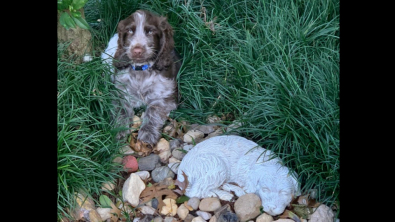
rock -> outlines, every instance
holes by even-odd
[[[133,219],[133,222],[151,222],[153,220],[154,216],[152,215],[144,215],[142,216],[144,217],[140,218],[137,217]]]
[[[100,215],[96,210],[95,205],[92,199],[88,196],[84,194],[80,193],[75,193],[76,202],[78,206],[75,209],[73,213],[72,211],[72,215],[77,221],[81,219],[93,222],[100,222],[103,220]]]
[[[172,187],[176,185],[174,184],[175,182],[172,178],[168,177],[166,178],[161,181],[160,181],[158,185],[161,186],[168,186],[166,187],[172,186]]]
[[[104,220],[104,221],[111,218],[111,214],[110,213],[112,209],[110,208],[99,208],[101,207],[97,208],[96,210],[99,214],[102,220]]]
[[[205,220],[209,220],[212,216],[210,213],[203,211],[197,211],[196,214],[201,217]]]
[[[193,208],[195,210],[197,210],[199,206],[200,202],[200,199],[196,197],[193,197],[189,199],[187,203],[187,204]]]
[[[114,164],[115,163],[122,164],[123,158],[121,157],[117,157],[113,159]]]
[[[139,209],[141,213],[146,214],[153,215],[155,212],[157,210],[150,206],[143,206],[139,208]]]
[[[142,171],[150,171],[156,168],[159,163],[160,166],[159,160],[160,162],[160,158],[159,155],[155,154],[151,154],[148,156],[139,158],[138,162],[139,170]]]
[[[157,151],[161,152],[166,150],[170,150],[170,145],[168,141],[166,139],[162,138],[158,141],[158,142],[155,148]]]
[[[173,157],[179,160],[182,160],[185,155],[186,155],[187,151],[184,150],[179,148],[177,148],[173,150],[171,154],[172,154]]]
[[[214,211],[214,215],[218,218],[219,218],[220,214],[225,213],[227,211],[232,212],[231,209],[230,205],[229,204],[225,204],[227,205],[224,205]]]
[[[154,218],[153,221],[154,222],[163,222],[163,218],[159,216],[158,216]]]
[[[159,150],[159,155],[161,162],[165,163],[166,161],[167,163],[168,159],[171,155],[170,147],[169,143],[166,139],[162,138],[161,138],[157,144],[155,148],[158,152]]]
[[[156,168],[151,172],[151,176],[154,182],[160,182],[166,178],[168,177],[173,178],[175,175],[171,169],[169,167],[165,166],[161,166],[157,168]]]
[[[209,221],[210,222],[217,222],[217,217],[215,215],[211,217]]]
[[[294,220],[290,219],[280,219],[273,221],[274,222],[296,222]]]
[[[234,120],[230,125],[226,127],[226,132],[230,132],[242,126],[242,123],[238,121]]]
[[[273,221],[273,217],[270,215],[266,213],[262,213],[259,217],[256,218],[256,222],[271,222]]]
[[[168,166],[172,171],[173,173],[177,174],[178,170],[178,168],[180,164],[179,162],[172,162],[174,163],[169,163]]]
[[[149,178],[150,177],[150,173],[147,171],[139,171],[134,173],[136,174],[143,180],[145,180]]]
[[[181,141],[178,139],[172,139],[174,140],[170,140],[169,145],[170,145],[170,149],[172,150],[176,148],[179,148],[181,144]]]
[[[194,218],[193,217],[192,222],[207,222],[201,217],[199,216]]]
[[[217,123],[222,121],[220,117],[219,119],[219,117],[214,115],[215,116],[210,116],[207,118],[207,122],[210,123]]]
[[[170,157],[169,159],[169,163],[180,163],[181,161],[180,160],[173,157]]]
[[[191,222],[194,218],[194,216],[190,214],[188,214],[186,218],[185,217],[184,222]]]
[[[101,190],[105,190],[110,191],[114,189],[115,189],[115,184],[112,182],[104,182],[100,185],[102,185]],[[105,220],[104,218],[103,220]]]
[[[195,129],[200,131],[204,133],[205,134],[209,134],[215,131],[214,126],[210,125],[199,125],[199,126],[195,128]]]
[[[323,204],[321,204],[317,209],[313,209],[314,211],[309,220],[309,222],[333,222],[334,218],[334,214],[331,208]]]
[[[130,173],[134,172],[138,170],[138,164],[137,160],[134,156],[128,155],[123,158],[123,160],[124,170],[129,173]]]
[[[193,148],[195,146],[191,144],[186,144],[183,146],[183,150],[187,151],[187,152]]]
[[[211,133],[201,140],[199,141],[201,142],[210,138],[224,134],[223,133],[223,132],[222,128],[218,128],[218,129]]]
[[[177,213],[177,209],[178,207],[175,200],[170,198],[167,198],[163,200],[163,204],[164,202],[165,206],[163,206],[160,212],[162,215],[166,215],[173,216]]]
[[[165,126],[162,131],[163,133],[172,136],[170,137],[174,136],[174,132],[173,135],[171,135],[173,130],[174,130],[174,126],[171,124],[166,126]]]
[[[184,220],[187,216],[189,212],[190,211],[186,208],[184,204],[182,204],[178,207],[177,211],[177,215],[178,215],[180,219]]]
[[[240,220],[236,214],[227,210],[223,211],[220,215],[219,213],[219,216],[217,220],[217,222],[239,222]]]
[[[219,199],[215,197],[211,197],[209,198],[205,198],[200,201],[199,208],[202,211],[214,211],[219,208],[221,207],[221,205]]]
[[[131,207],[136,207],[139,203],[139,197],[141,193],[145,188],[146,187],[144,183],[138,175],[134,173],[133,172],[125,182],[123,186],[122,192],[123,200],[128,202],[133,206]]]
[[[190,130],[189,130],[186,134],[185,133],[183,138],[184,142],[188,143],[192,143],[196,140],[204,137],[204,133],[198,130]]]
[[[135,153],[135,151],[131,149],[129,145],[127,145],[125,146],[120,149],[120,153],[124,155],[130,155],[134,153]]]
[[[137,130],[141,126],[142,122],[141,123],[141,118],[135,115],[133,118],[133,124],[130,131],[131,131],[131,133]]]
[[[167,216],[166,218],[165,216],[164,222],[177,222],[177,220],[173,217],[171,217]]]
[[[243,195],[237,199],[234,205],[234,209],[236,214],[240,219],[240,221],[246,221],[253,218],[257,217],[260,213],[261,200],[260,199],[256,194],[252,193],[248,193],[244,195]]]
[[[168,163],[168,160],[171,155],[171,151],[169,150],[165,150],[163,151],[158,154],[160,158],[160,161],[163,163]]]
[[[158,204],[158,200],[155,198],[152,199],[144,204],[146,204],[146,205],[151,207],[155,209],[157,209]]]

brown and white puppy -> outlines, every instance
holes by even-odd
[[[161,129],[167,117],[171,111],[177,108],[177,97],[178,93],[176,80],[177,74],[181,66],[181,59],[174,49],[173,30],[166,17],[156,15],[151,12],[143,10],[138,10],[125,19],[120,21],[117,28],[117,34],[112,37],[102,57],[107,62],[111,62],[115,68],[113,78],[117,88],[121,89],[124,93],[125,100],[121,105],[121,116],[116,120],[119,125],[126,126],[130,126],[134,115],[134,108],[142,106],[146,106],[142,124],[138,134],[136,147],[137,151],[141,151],[146,155],[150,153],[152,147],[157,143],[161,136]],[[118,133],[117,138],[120,139],[127,135],[129,131],[123,131]]]

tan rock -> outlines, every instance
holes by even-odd
[[[120,149],[120,153],[124,155],[129,155],[135,153],[135,151],[131,149],[129,145],[127,145],[125,146]]]
[[[334,219],[334,214],[331,208],[323,204],[322,204],[316,209],[315,209],[313,214],[311,214],[311,216],[309,220],[309,222],[332,222]]]
[[[189,212],[189,211],[185,205],[183,204],[182,204],[178,207],[177,211],[177,215],[178,215],[180,219],[184,220],[188,214]]]
[[[199,205],[199,209],[202,211],[214,211],[219,208],[221,207],[221,205],[219,199],[215,197],[210,197],[212,198],[205,198],[200,201]]]
[[[115,184],[113,182],[109,182],[110,181],[106,182],[103,182],[102,185],[101,189],[103,190],[107,190],[110,191],[114,189],[115,189]],[[105,220],[104,218],[103,220]]]
[[[139,203],[139,197],[141,193],[145,188],[146,187],[144,183],[138,175],[134,173],[133,172],[125,182],[123,186],[122,192],[123,200],[128,202],[134,207],[136,207]]]
[[[156,150],[160,152],[166,150],[170,150],[170,146],[169,142],[166,139],[162,138],[158,141],[158,142],[156,146]]]
[[[240,221],[246,221],[254,218],[258,216],[260,213],[261,200],[260,199],[256,194],[252,193],[248,193],[244,195],[243,195],[237,199],[234,205],[234,209],[236,214],[240,219]]]
[[[198,130],[190,130],[189,130],[186,134],[185,133],[183,138],[184,142],[188,143],[192,143],[196,140],[204,137],[204,133]]]
[[[150,215],[154,215],[154,214],[156,210],[157,209],[152,208],[154,207],[148,206],[141,206],[139,209],[141,213]]]
[[[271,222],[273,221],[273,217],[270,215],[266,213],[264,213],[262,214],[256,218],[256,222]]]
[[[145,180],[149,178],[150,177],[150,173],[147,171],[139,171],[134,173],[136,174],[143,180]]]
[[[100,208],[100,207],[96,209],[99,214],[104,221],[111,218],[111,214],[110,213],[112,209],[110,208]]]
[[[274,222],[296,222],[294,220],[290,219],[280,219],[273,221]]]
[[[158,155],[160,159],[161,162],[163,163],[167,163],[169,159],[169,158],[171,155],[171,151],[169,150],[165,150],[161,151]]]
[[[194,218],[193,217],[192,222],[207,222],[200,216]]]
[[[122,164],[123,160],[123,158],[121,157],[117,157],[113,159],[114,164],[115,163]]]
[[[210,222],[217,222],[217,217],[215,215],[211,217],[209,221]]]
[[[75,193],[75,196],[77,204],[78,205],[75,210],[72,214],[77,220],[83,219],[86,220],[93,222],[101,222],[102,220],[101,216],[100,215],[96,210],[95,205],[92,199],[88,196],[84,194],[80,193]]]

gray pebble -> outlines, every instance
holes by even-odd
[[[166,178],[168,177],[173,178],[175,175],[169,167],[165,166],[161,166],[157,168],[156,168],[151,172],[151,176],[154,182],[160,182]]]
[[[148,156],[139,158],[138,162],[138,166],[140,171],[150,171],[154,169],[159,165],[160,167],[160,159],[159,155],[155,154],[151,154]]]

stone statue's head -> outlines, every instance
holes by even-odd
[[[279,163],[275,163],[266,163],[262,164],[262,168],[259,169],[260,172],[256,172],[257,178],[257,187],[256,194],[261,198],[263,209],[265,212],[273,216],[283,213],[285,209],[290,203],[293,197],[300,195],[300,189],[296,173],[291,174],[288,168]]]

